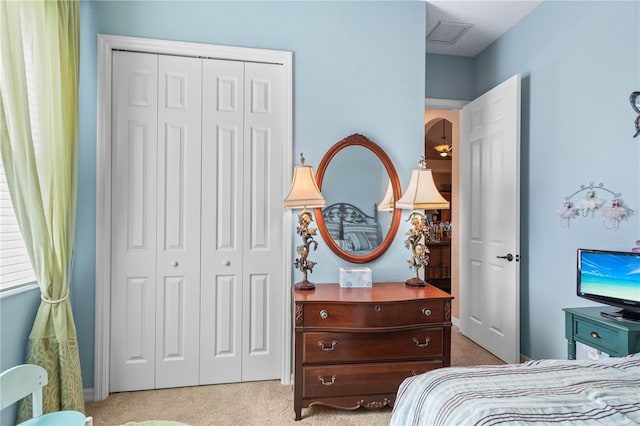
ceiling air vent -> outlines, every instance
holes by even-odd
[[[428,33],[426,40],[429,43],[435,43],[451,45],[455,44],[464,33],[472,27],[472,24],[446,21],[440,20],[436,26]]]

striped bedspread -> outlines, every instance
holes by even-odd
[[[511,424],[534,425],[640,425],[640,353],[622,358],[612,358],[596,361],[540,360],[514,365],[443,368],[406,379],[399,388],[391,419],[391,425],[403,426],[414,425],[474,425],[485,426]]]

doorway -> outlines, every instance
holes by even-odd
[[[426,100],[425,125],[430,127],[444,118],[452,122],[457,118],[458,125],[452,124],[452,150],[460,154],[452,156],[452,294],[455,298],[452,308],[453,323],[460,327],[461,332],[508,363],[518,362],[520,358],[519,347],[519,205],[520,77],[516,74],[471,102]],[[429,107],[444,105],[446,109],[435,111]]]
[[[437,264],[431,263],[427,269],[433,266],[437,269],[431,273],[433,283],[440,288],[451,293],[454,297],[452,305],[452,321],[454,325],[459,326],[460,305],[459,256],[459,235],[457,228],[459,221],[459,157],[457,153],[460,141],[460,110],[465,103],[452,101],[448,104],[427,99],[424,116],[424,129],[425,139],[424,152],[427,163],[427,167],[433,170],[434,180],[438,189],[450,203],[450,211],[438,211],[438,221],[442,222],[444,227],[448,226],[450,230],[448,235],[444,232],[443,241],[436,247],[430,247],[432,260]],[[442,142],[443,130],[444,123],[445,137],[452,148],[446,157],[441,155],[434,148]],[[442,256],[448,257],[448,265],[441,266],[443,262]]]

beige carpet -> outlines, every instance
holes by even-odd
[[[112,425],[120,425],[130,422],[143,422],[149,420],[177,421],[195,426],[208,425],[330,425],[361,425],[372,426],[389,424],[391,413],[389,406],[379,410],[371,411],[360,409],[354,411],[338,410],[321,406],[313,406],[302,410],[302,420],[294,422],[292,386],[282,386],[279,381],[256,382],[215,385],[145,391],[116,393],[109,396],[106,400],[86,403],[87,415],[93,416],[95,426]],[[452,357],[451,361],[453,366],[499,364],[503,362],[460,334],[457,328],[452,327]]]

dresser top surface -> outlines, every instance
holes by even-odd
[[[316,284],[315,289],[308,291],[293,291],[295,302],[311,302],[334,301],[360,303],[385,301],[386,302],[418,300],[430,299],[445,300],[454,299],[451,295],[433,286],[428,284],[424,287],[408,287],[404,283],[392,282],[383,282],[379,283],[373,283],[372,288],[342,288],[337,284]]]

